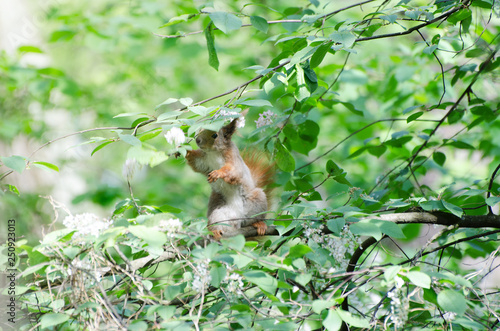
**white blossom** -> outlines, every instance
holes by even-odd
[[[215,114],[213,118],[215,119],[225,116],[238,115],[239,113],[233,111],[229,111],[222,109]],[[240,116],[237,120],[236,127],[239,128],[243,128],[245,125],[245,118],[244,116]]]
[[[160,220],[159,224],[156,226],[157,230],[162,232],[166,232],[167,237],[171,238],[175,237],[175,233],[177,233],[181,231],[183,226],[183,224],[179,219],[175,219],[171,218],[172,219],[164,220]]]
[[[109,228],[109,227],[114,221],[106,219],[101,219],[94,214],[88,213],[82,213],[84,214],[73,215],[69,215],[63,220],[63,224],[69,229],[76,229],[74,236],[75,237],[90,235],[97,237],[103,231]]]
[[[238,295],[242,293],[243,285],[243,283],[242,276],[236,273],[228,273],[230,274],[225,277],[224,281],[228,284],[226,288],[228,292]]]
[[[202,261],[196,265],[193,280],[191,285],[193,290],[197,292],[205,291],[204,290],[210,282],[211,281],[211,277],[209,273],[209,268],[208,270],[210,260],[207,259]]]
[[[127,159],[124,164],[122,170],[122,174],[129,182],[133,177],[135,173],[135,172],[141,168],[141,166],[136,159]]]
[[[168,143],[172,144],[176,146],[180,146],[182,144],[186,141],[186,138],[184,133],[181,128],[174,127],[173,128],[166,132],[165,137]]]
[[[346,224],[342,230],[339,237],[327,236],[323,235],[323,224],[318,227],[312,227],[306,223],[304,226],[304,236],[313,241],[323,248],[328,250],[337,263],[333,269],[334,270],[337,268],[344,271],[347,268],[349,259],[361,242],[360,238],[353,235],[350,231],[348,226]]]
[[[393,279],[395,284],[393,289],[386,296],[391,299],[390,306],[390,311],[389,319],[393,322],[395,329],[401,328],[404,326],[408,318],[409,298],[406,294],[404,290],[404,281],[401,277],[397,276]]]
[[[269,110],[259,114],[259,119],[255,121],[256,125],[257,128],[261,128],[260,127],[273,124],[275,119],[277,118],[277,115],[271,111]]]
[[[443,318],[448,322],[450,322],[455,318],[457,314],[453,312],[446,312],[443,314]]]

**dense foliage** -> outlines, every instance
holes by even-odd
[[[29,328],[61,330],[102,329],[253,329],[260,330],[363,329],[494,330],[500,326],[499,281],[492,276],[498,264],[500,185],[496,179],[500,168],[499,65],[500,4],[493,0],[369,0],[356,3],[318,0],[245,2],[132,1],[127,3],[108,1],[44,6],[39,26],[43,46],[18,38],[15,52],[0,54],[1,160],[2,209],[5,219],[16,219],[17,304],[27,313],[19,323]],[[195,147],[193,138],[200,129],[216,130],[248,108],[245,125],[236,141],[240,147],[256,147],[269,154],[278,167],[267,236],[256,238],[251,226],[215,242],[205,226],[209,184],[187,167],[182,156]]]

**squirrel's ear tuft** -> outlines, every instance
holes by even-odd
[[[234,133],[235,133],[237,125],[238,118],[234,118],[229,124],[225,126],[221,129],[223,134],[225,138],[231,138]]]

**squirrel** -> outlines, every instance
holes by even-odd
[[[269,185],[273,182],[274,171],[274,165],[267,161],[263,152],[254,151],[243,153],[243,157],[235,144],[231,139],[236,130],[238,119],[234,119],[227,125],[223,127],[217,132],[209,130],[202,130],[196,137],[196,143],[199,149],[187,151],[186,158],[188,165],[196,172],[204,174],[207,178],[212,190],[209,201],[207,215],[209,228],[212,232],[215,239],[219,240],[230,227],[235,229],[251,225],[257,229],[258,235],[264,235],[268,226],[264,221],[265,217],[262,213],[268,210]]]

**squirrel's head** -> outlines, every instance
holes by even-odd
[[[209,130],[202,130],[196,137],[196,142],[199,148],[203,150],[223,150],[230,144],[232,136],[235,133],[238,119],[234,119],[227,125],[223,127],[217,132]]]

